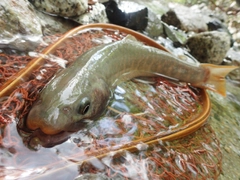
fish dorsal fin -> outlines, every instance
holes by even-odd
[[[144,45],[144,43],[138,40],[137,39],[135,36],[129,34],[120,41],[124,43],[126,42],[127,44],[127,42],[135,45]]]
[[[127,40],[138,41],[133,35],[128,34],[127,36],[123,38],[123,40]]]
[[[122,42],[131,41],[135,43],[144,44],[142,42],[137,40],[136,37],[135,37],[132,35],[128,34],[127,36],[122,39]]]

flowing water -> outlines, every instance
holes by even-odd
[[[211,112],[206,125],[195,133],[182,139],[177,141],[165,142],[159,141],[151,146],[147,143],[142,143],[143,138],[148,138],[150,134],[155,133],[157,128],[161,132],[168,132],[177,128],[183,124],[182,117],[189,117],[193,114],[201,111],[201,107],[190,94],[185,92],[185,99],[181,99],[181,103],[186,103],[178,109],[179,101],[173,98],[177,98],[172,95],[172,100],[155,98],[156,88],[151,85],[145,83],[141,83],[140,88],[134,92],[126,93],[126,91],[132,88],[136,89],[136,85],[141,82],[133,82],[131,81],[117,88],[114,95],[114,99],[106,114],[107,116],[85,129],[73,134],[66,142],[51,148],[43,148],[39,139],[17,130],[16,120],[0,129],[0,179],[7,179],[44,179],[48,178],[61,179],[73,179],[77,177],[79,179],[99,177],[104,180],[110,177],[117,179],[122,179],[126,177],[134,179],[146,179],[150,177],[153,179],[159,179],[159,174],[164,174],[169,177],[171,176],[170,169],[176,169],[177,173],[183,174],[188,171],[190,179],[206,177],[208,176],[212,178],[218,176],[220,169],[217,165],[222,164],[222,173],[218,178],[222,180],[240,179],[240,174],[239,170],[240,164],[240,95],[239,87],[229,82],[227,84],[227,98],[211,92],[208,92],[212,105]],[[170,121],[163,121],[167,116],[167,112],[171,116]],[[122,148],[125,150],[114,153],[108,153],[111,151],[117,150]],[[158,113],[153,115],[148,113],[155,113],[152,109],[158,109]],[[167,105],[165,109],[156,106],[161,103],[162,106]],[[135,140],[141,140],[135,144],[131,144]],[[191,108],[191,114],[189,110],[194,103],[194,108]],[[203,174],[197,173],[201,169]],[[156,100],[150,102],[149,98]],[[109,37],[103,39],[109,41]],[[193,92],[197,94],[194,90],[190,88]],[[193,166],[194,162],[198,165]],[[148,94],[145,94],[147,89]],[[119,113],[123,111],[126,113]]]

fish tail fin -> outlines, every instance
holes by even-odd
[[[216,92],[222,95],[222,96],[226,96],[226,83],[225,76],[233,70],[239,68],[238,66],[228,66],[218,65],[206,64],[202,63],[204,64],[199,65],[210,70],[210,74],[208,80],[205,82],[204,87],[211,90]]]

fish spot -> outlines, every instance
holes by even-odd
[[[69,107],[63,107],[63,111],[65,114],[69,114],[71,110],[71,108]]]

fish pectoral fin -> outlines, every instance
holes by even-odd
[[[216,92],[222,95],[222,96],[226,96],[226,83],[225,76],[235,69],[240,68],[237,66],[228,66],[220,65],[204,64],[199,65],[205,68],[209,69],[210,74],[209,75],[209,79],[208,77],[207,81],[202,85],[206,88]]]

